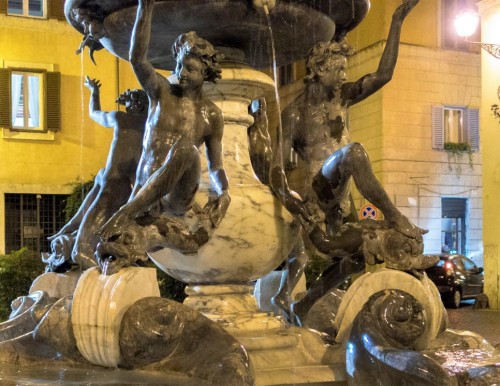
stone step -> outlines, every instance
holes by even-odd
[[[309,355],[300,347],[295,347],[293,348],[272,350],[250,351],[249,354],[254,370],[261,370],[281,368],[292,368],[306,366],[320,365],[321,364]]]
[[[262,350],[283,349],[296,347],[299,343],[299,339],[296,335],[286,334],[273,333],[269,333],[264,335],[250,334],[233,334],[238,340],[245,348],[249,352],[257,351]]]
[[[273,385],[281,385],[279,386],[307,384],[308,386],[315,385],[347,386],[347,375],[345,370],[345,366],[339,365],[312,365],[310,366],[302,366],[287,368],[274,368],[255,371],[256,386]]]

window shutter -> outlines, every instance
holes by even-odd
[[[444,147],[444,110],[443,106],[432,106],[432,148],[442,150]]]
[[[65,21],[66,19],[64,12],[64,0],[51,0],[48,4],[49,8],[48,10],[48,14],[49,18],[59,19],[57,20]]]
[[[2,68],[0,71],[0,127],[7,128],[11,128],[11,105],[12,107],[11,98],[11,89],[10,85],[11,79],[11,70]]]
[[[468,138],[469,144],[473,152],[479,150],[479,125],[480,121],[479,116],[479,109],[467,109],[467,122]]]
[[[60,118],[60,72],[46,72],[46,87],[45,91],[46,113],[46,124],[45,129],[53,131],[58,131],[61,129]]]
[[[8,0],[0,0],[0,14],[7,14],[7,6]]]

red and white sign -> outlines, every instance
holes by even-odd
[[[379,209],[373,205],[371,204],[366,204],[360,209],[359,214],[361,219],[369,219],[378,220],[379,216]]]

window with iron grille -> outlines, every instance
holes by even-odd
[[[38,253],[50,251],[50,242],[46,238],[55,233],[65,224],[65,220],[63,211],[67,195],[37,194],[14,194],[6,193],[5,198],[5,252],[8,253],[26,247]]]

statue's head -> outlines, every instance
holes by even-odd
[[[181,81],[182,73],[187,61],[192,61],[188,64],[194,65],[196,72],[201,71],[204,81],[215,82],[215,80],[221,78],[221,69],[220,62],[223,58],[223,54],[216,50],[212,44],[206,40],[198,36],[194,31],[182,34],[177,38],[172,47],[172,54],[177,63],[175,73]],[[197,66],[195,62],[200,62],[202,66]]]
[[[149,100],[147,95],[145,91],[141,89],[137,89],[133,90],[127,89],[124,93],[120,94],[120,95],[116,100],[116,102],[126,107],[126,111],[129,113],[134,113],[138,114],[147,112],[149,104]]]
[[[319,42],[310,49],[306,62],[306,75],[304,78],[304,83],[309,83],[318,82],[323,74],[329,74],[337,67],[346,67],[346,57],[353,55],[353,48],[344,40],[340,42],[333,41],[329,42]]]

